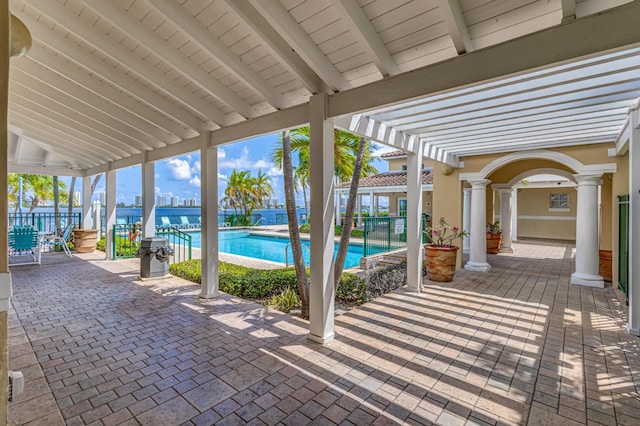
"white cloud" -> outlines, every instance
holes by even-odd
[[[199,174],[201,170],[201,165],[200,161],[195,161],[191,170],[192,170],[192,173],[197,174]]]
[[[373,144],[374,151],[373,149],[372,154],[373,157],[378,157],[383,154],[397,150],[399,148],[396,148],[384,145],[377,144]]]
[[[226,151],[222,148],[218,148],[218,152],[217,153],[218,159],[222,159],[226,158]]]
[[[201,181],[200,179],[197,175],[195,176],[189,180],[189,184],[196,187],[200,187],[201,185]]]
[[[218,173],[218,180],[227,180],[228,178],[228,176],[224,174],[220,173]]]
[[[175,158],[168,161],[167,164],[172,176],[176,180],[189,180],[192,178],[192,174],[191,167],[188,161]]]
[[[283,171],[275,167],[270,167],[267,173],[268,176],[273,177],[281,176],[283,175]]]
[[[270,168],[272,164],[271,163],[264,160],[265,159],[261,159],[255,162],[254,167],[259,168]]]
[[[227,157],[226,154],[223,156],[219,156],[219,159],[223,159],[223,161],[219,161],[219,169],[235,169],[242,170],[255,169],[253,170],[262,169],[272,169],[272,163],[268,160],[264,158],[256,160],[249,159],[249,151],[247,147],[244,147],[241,154],[238,158]]]

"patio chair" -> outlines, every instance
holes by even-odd
[[[21,262],[15,264],[40,264],[41,260],[40,245],[39,246],[40,239],[38,229],[28,225],[26,226],[15,226],[9,231],[8,236],[9,255],[28,255],[33,258],[33,262]]]
[[[187,216],[180,216],[181,223],[180,226],[183,229],[190,229],[194,228],[194,224],[191,224]]]
[[[161,226],[160,224],[159,228],[170,228],[172,225],[170,220],[169,217],[165,216],[162,216],[161,219]]]
[[[49,246],[50,250],[58,246],[62,247],[62,248],[67,256],[71,257],[72,255],[67,243],[71,235],[73,228],[73,224],[68,224],[61,236],[57,235],[45,236],[42,242],[43,247]]]

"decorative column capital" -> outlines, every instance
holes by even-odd
[[[486,189],[487,185],[492,181],[488,179],[480,179],[478,180],[469,180],[468,183],[472,185],[472,189]]]
[[[602,174],[574,174],[573,176],[577,182],[578,186],[598,186],[602,184]]]
[[[512,195],[513,189],[511,188],[494,188],[494,190],[498,192],[502,195],[510,197]]]

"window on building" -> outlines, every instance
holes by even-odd
[[[550,194],[550,209],[569,209],[569,193],[561,193],[559,194]]]
[[[407,170],[407,166],[405,165],[403,165],[402,168],[403,171],[406,171]]]

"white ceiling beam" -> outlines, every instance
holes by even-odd
[[[391,126],[385,124],[361,114],[357,114],[349,118],[341,118],[334,120],[334,124],[338,127],[342,128],[349,132],[383,144],[397,148],[407,152],[416,152],[418,148],[418,143],[424,143],[421,139],[415,136],[399,131]],[[457,168],[462,167],[457,156],[437,147],[433,149],[425,149],[424,156],[450,165]]]
[[[210,125],[196,124],[202,122],[187,111],[199,111],[209,110],[210,119],[225,121],[221,115],[212,112],[213,107],[202,99],[191,95],[173,80],[138,57],[134,55],[123,46],[115,44],[105,36],[96,32],[94,27],[72,17],[62,4],[45,0],[32,0],[29,4],[37,8],[45,15],[84,41],[105,54],[134,74],[151,83],[182,103],[183,107],[174,104],[174,112],[168,113],[173,116],[179,116],[181,121],[195,129],[210,128]],[[44,27],[37,21],[31,18],[28,14],[20,12],[11,12],[18,16],[28,27],[33,37],[80,64],[87,67],[93,67],[95,62],[100,62],[97,57],[70,44],[68,39],[62,38],[54,31]],[[109,80],[119,73],[108,65],[104,64],[108,71],[102,77]],[[123,84],[115,83],[125,90],[129,89],[128,85],[140,85],[127,76]],[[175,114],[177,109],[182,110],[182,114]],[[187,120],[183,115],[187,115],[192,118]],[[161,96],[155,95],[162,100]],[[150,88],[146,90],[153,92]],[[150,98],[146,96],[145,101]]]
[[[562,23],[576,19],[576,0],[561,0],[562,18]]]
[[[603,144],[611,142],[611,138],[603,137],[595,137],[589,138],[563,141],[560,143],[553,141],[544,143],[528,144],[509,146],[504,146],[492,148],[484,148],[480,150],[475,150],[456,153],[462,158],[469,156],[484,155],[512,152],[529,151],[539,149],[549,149],[573,146],[580,146],[592,144]]]
[[[211,132],[210,147],[216,146],[239,141],[257,136],[279,132],[283,130],[295,128],[308,124],[309,120],[309,103],[300,105],[252,119],[245,122],[230,126]]]
[[[225,68],[263,96],[275,109],[281,109],[290,106],[288,101],[279,93],[263,78],[236,55],[221,41],[217,38],[199,21],[195,18],[182,6],[172,0],[148,0],[165,18],[174,23],[183,31],[188,34],[193,42],[197,44],[204,50],[209,52]],[[228,102],[224,95],[218,92],[223,102]],[[103,5],[103,0],[97,0]]]
[[[64,116],[53,114],[48,111],[26,100],[21,100],[17,103],[15,99],[10,101],[10,115],[14,112],[34,120],[37,127],[37,123],[51,127],[62,133],[60,136],[64,138],[64,135],[70,136],[77,141],[75,149],[84,148],[87,153],[92,152],[101,154],[99,158],[108,159],[115,159],[117,155],[128,155],[126,152],[122,153],[119,149],[113,148],[102,140],[98,140],[92,135],[87,134],[77,129],[74,124],[70,124],[67,120],[58,120]]]
[[[460,6],[458,0],[437,0],[438,8],[449,32],[451,38],[458,54],[462,54],[470,52],[474,50],[473,43],[469,34],[468,27],[465,20]]]
[[[16,146],[14,154],[14,163],[18,163],[20,156],[21,150],[24,142],[23,138],[25,137],[21,134],[18,135],[17,136],[16,134],[17,138]]]
[[[157,161],[178,156],[183,155],[197,151],[202,148],[202,142],[201,138],[206,134],[202,134],[193,138],[187,139],[173,145],[170,145],[162,148],[147,152],[146,161]],[[142,158],[140,162],[142,162]]]
[[[620,156],[624,155],[628,151],[630,138],[631,138],[631,130],[630,119],[628,116],[623,126],[619,132],[617,137],[615,141],[615,155],[620,155]]]
[[[142,150],[164,146],[155,139],[107,115],[90,105],[82,103],[51,86],[45,84],[16,69],[12,83],[13,90],[22,95],[43,105],[52,108],[58,112],[68,113],[66,115],[82,122],[93,123],[94,128],[106,132],[112,137],[131,147]]]
[[[11,66],[22,69],[37,78],[58,81],[50,76],[59,75],[61,79],[67,79],[87,92],[87,96],[81,95],[76,95],[76,91],[63,84],[61,88],[71,95],[84,102],[88,102],[105,111],[113,111],[107,104],[112,104],[122,109],[122,113],[113,112],[114,118],[122,119],[123,115],[129,117],[135,122],[141,120],[149,124],[151,128],[143,129],[148,133],[165,142],[174,142],[173,138],[183,139],[195,136],[196,130],[187,129],[167,118],[170,114],[164,115],[158,112],[163,108],[164,104],[175,106],[154,93],[152,93],[163,101],[153,107],[144,107],[149,103],[134,94],[128,95],[127,90],[123,93],[105,83],[98,82],[90,73],[94,73],[92,67],[85,72],[67,61],[61,55],[54,55],[52,51],[34,43],[27,57],[20,61],[15,61]],[[142,130],[145,125],[135,125]],[[94,74],[102,75],[99,71]],[[162,136],[166,131],[167,137]],[[157,132],[152,131],[157,127]],[[200,122],[201,127],[205,124]],[[138,102],[139,98],[143,103]]]
[[[41,163],[43,167],[46,167],[48,162],[50,159],[52,155],[52,151],[48,150],[45,150],[42,159]]]
[[[83,142],[69,135],[41,119],[26,115],[22,111],[12,110],[9,115],[10,124],[21,127],[24,131],[24,135],[31,140],[36,141],[50,145],[55,150],[63,155],[80,160],[82,165],[93,165],[101,161],[108,161],[109,157],[97,150],[83,146]]]
[[[342,115],[352,114],[434,94],[447,92],[455,89],[533,70],[613,49],[618,49],[640,43],[640,25],[637,25],[637,16],[640,16],[640,1],[635,1],[623,6],[524,36],[431,65],[343,92],[334,94],[329,96],[328,117],[336,117]]]
[[[212,96],[233,109],[244,118],[250,118],[256,115],[256,111],[239,96],[189,59],[131,15],[118,8],[114,2],[99,0],[83,0],[88,6],[112,24],[147,48],[164,61],[176,69],[185,77],[193,82]],[[210,119],[221,127],[230,123],[229,119],[220,111],[205,102],[198,104],[186,105],[196,107],[198,111]],[[176,96],[176,92],[169,92]],[[134,71],[140,68],[133,68]]]
[[[65,98],[74,99],[73,104],[77,102],[94,111],[98,111],[111,118],[132,129],[129,133],[138,134],[137,138],[154,148],[176,142],[177,138],[166,131],[133,114],[116,104],[105,99],[86,89],[74,81],[67,79],[34,61],[25,60],[12,63],[12,79],[16,81],[16,70],[29,78],[33,82],[37,82],[41,90],[63,94]]]
[[[225,0],[227,7],[251,28],[254,33],[262,41],[262,46],[272,55],[291,73],[299,79],[311,94],[315,94],[325,92],[329,93],[330,90],[319,77],[300,56],[296,54],[280,35],[249,2],[249,0]]]
[[[351,86],[343,76],[329,60],[319,47],[314,43],[308,35],[293,18],[279,0],[250,0],[252,5],[257,9],[296,52],[307,63],[332,91],[340,91],[349,89]]]
[[[83,171],[79,169],[75,169],[55,166],[19,165],[21,164],[7,164],[7,170],[9,173],[30,174],[53,176],[83,177]]]
[[[337,10],[342,19],[346,21],[351,32],[367,52],[378,69],[383,76],[395,75],[400,73],[400,69],[394,60],[377,32],[366,15],[358,2],[350,0],[332,0],[332,3]]]
[[[93,137],[96,140],[102,141],[104,145],[109,147],[120,155],[129,155],[137,153],[137,149],[124,142],[124,136],[115,132],[98,122],[80,115],[74,111],[60,104],[43,97],[23,86],[13,83],[10,86],[10,96],[13,101],[35,111],[39,112],[53,118],[66,125]]]
[[[23,12],[19,17],[28,27],[33,37],[45,46],[50,48],[86,69],[135,97],[146,104],[159,110],[197,132],[204,131],[208,127],[204,122],[190,114],[178,105],[169,101],[149,88],[136,81],[130,76],[116,70],[102,61],[97,61],[95,56],[84,50],[81,50],[74,46],[65,38],[43,26],[37,21],[33,19]],[[47,67],[47,61],[54,55],[41,53],[45,50],[34,44],[28,56]],[[91,84],[97,88],[100,84],[94,79]],[[113,89],[106,87],[102,90],[112,90],[114,96],[118,96]],[[71,68],[72,64],[61,65],[67,68]],[[69,73],[78,73],[77,68],[76,71],[70,70]],[[60,71],[67,74],[64,68]]]

